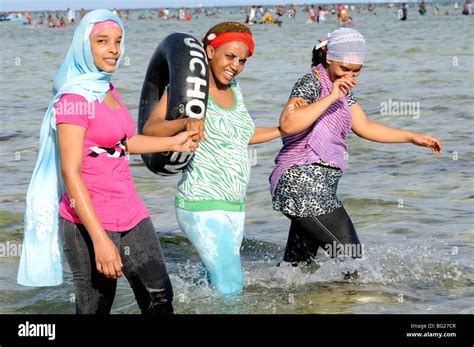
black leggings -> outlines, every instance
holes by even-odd
[[[142,314],[152,315],[173,313],[172,301],[173,293],[171,283],[165,265],[160,242],[149,216],[128,232],[113,232],[107,231],[107,234],[120,251],[121,258],[123,263],[123,272],[131,286]],[[116,279],[107,278],[97,271],[93,244],[89,234],[83,224],[76,224],[62,218],[60,218],[60,235],[62,240],[64,251],[74,278],[76,310],[76,314],[109,314],[113,303],[117,283]]]
[[[332,212],[323,215],[306,217],[296,217],[287,215],[291,220],[288,240],[284,256],[284,261],[296,264],[302,262],[310,263],[316,255],[319,247],[323,248],[332,258],[343,255],[353,258],[362,258],[361,246],[356,231],[350,218],[344,208],[340,207]]]

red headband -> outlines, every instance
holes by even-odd
[[[207,38],[211,47],[217,47],[233,41],[241,41],[245,43],[248,47],[249,51],[248,57],[252,56],[254,51],[254,42],[251,34],[244,32],[226,32],[219,35],[214,34],[216,33],[211,33]]]

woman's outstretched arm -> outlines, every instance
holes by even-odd
[[[420,134],[413,132],[389,127],[375,121],[368,119],[365,113],[359,104],[357,103],[349,107],[352,115],[352,129],[358,136],[371,141],[382,143],[411,143],[420,146],[430,148],[434,154],[438,155],[442,154],[442,146],[439,140],[429,135]]]
[[[149,118],[145,124],[143,130],[144,135],[153,136],[173,136],[184,130],[198,130],[198,134],[193,136],[193,141],[204,141],[204,122],[202,119],[188,118],[181,118],[173,120],[167,120],[165,119],[167,111],[168,97],[166,89],[159,102],[156,106]]]
[[[257,144],[267,142],[279,137],[283,134],[279,127],[256,127],[254,133],[249,142],[249,144]]]
[[[172,137],[160,137],[141,135],[136,134],[126,141],[127,151],[131,154],[140,154],[162,152],[194,152],[198,146],[198,143],[193,141],[192,137],[198,133],[196,129],[195,131],[184,131]]]

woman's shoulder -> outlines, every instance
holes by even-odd
[[[296,81],[295,85],[300,84],[298,85],[308,84],[320,87],[320,82],[316,74],[313,70],[312,70],[305,73]]]
[[[313,71],[311,71],[306,73],[302,76],[296,81],[290,94],[290,98],[295,98],[293,97],[301,98],[307,102],[312,103],[319,99],[321,89],[321,85],[319,80]]]
[[[65,93],[61,95],[58,101],[58,103],[71,102],[88,102],[84,96],[70,92],[71,93]]]
[[[77,125],[88,129],[89,118],[93,113],[93,107],[91,103],[88,102],[84,96],[70,92],[61,95],[58,101],[55,105],[55,112],[56,124],[61,124],[63,123]]]

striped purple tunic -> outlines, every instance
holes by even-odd
[[[349,109],[348,100],[348,96],[332,104],[310,127],[299,133],[292,135],[287,135],[282,137],[283,147],[275,159],[276,166],[270,176],[270,186],[272,195],[274,195],[278,182],[282,175],[291,167],[295,165],[300,165],[309,164],[322,161],[335,165],[343,171],[345,167],[344,155],[347,151],[347,147],[346,138],[352,126],[352,117]],[[313,69],[313,73],[316,74],[321,86],[320,99],[329,95],[332,89],[332,83],[323,65],[319,65]],[[350,98],[354,98],[351,93]]]

